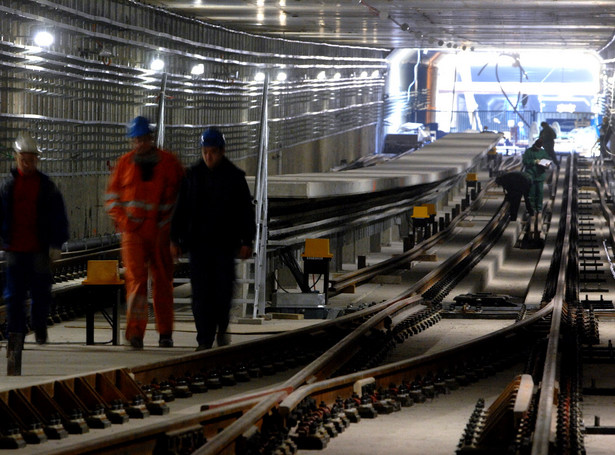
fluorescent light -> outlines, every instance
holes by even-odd
[[[155,71],[159,71],[163,69],[165,65],[164,61],[158,58],[157,58],[153,60],[150,65],[150,69],[154,70]]]
[[[360,75],[360,78],[367,78],[368,76],[368,75],[367,71],[362,71]]]
[[[54,37],[50,32],[44,31],[38,31],[34,37],[34,41],[37,46],[42,47],[47,47],[54,43]]]
[[[372,78],[377,78],[381,75],[380,74],[378,70],[374,70],[371,75]]]
[[[201,64],[196,64],[192,67],[191,72],[192,75],[202,75],[204,72],[204,64],[200,63]]]
[[[264,81],[265,77],[265,73],[261,72],[257,72],[254,77],[254,80],[258,82]]]
[[[276,79],[281,82],[286,81],[287,77],[287,74],[284,72],[279,72],[277,75]]]
[[[338,72],[334,74],[333,78],[334,80],[338,80],[341,79],[341,74]]]
[[[317,80],[321,80],[321,81],[326,79],[326,72],[324,71],[320,71],[317,76]]]

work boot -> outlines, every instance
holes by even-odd
[[[220,347],[225,346],[230,344],[230,336],[227,332],[221,333],[219,332],[217,335],[217,343],[218,347]]]
[[[47,328],[48,327],[44,326],[40,328],[35,328],[35,339],[37,344],[47,344],[48,334]]]
[[[159,347],[169,348],[173,347],[174,343],[173,342],[172,335],[170,334],[160,334],[159,341]]]
[[[132,348],[136,350],[143,350],[144,346],[143,341],[143,339],[137,336],[134,336],[130,338],[129,342]]]
[[[22,356],[24,341],[24,334],[20,333],[9,333],[7,352],[7,376],[21,376]]]

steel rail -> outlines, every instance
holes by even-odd
[[[306,329],[294,334],[285,334],[253,343],[247,347],[239,345],[231,346],[217,350],[189,355],[184,358],[131,369],[131,374],[142,383],[146,383],[156,378],[173,375],[178,376],[191,371],[197,371],[205,367],[227,362],[234,358],[245,358],[241,351],[245,348],[247,354],[253,357],[255,353],[255,347],[260,347],[264,351],[269,351],[276,346],[283,345],[292,338],[308,334],[312,338],[314,331],[323,334],[329,328],[337,330],[369,316],[374,317],[363,324],[362,328],[354,338],[358,339],[363,334],[402,311],[407,311],[410,305],[416,305],[419,299],[415,297],[405,302],[386,302],[354,314],[320,324],[312,330]],[[267,395],[279,397],[272,401],[279,402],[280,395],[300,386],[302,383],[316,381],[338,368],[344,353],[348,353],[352,344],[346,340],[337,349],[333,349],[332,353],[326,352],[303,372],[297,374],[286,383],[283,391],[276,387]],[[228,427],[223,433],[225,438],[234,438],[233,433],[240,430],[242,426],[238,423],[233,425],[230,432]],[[248,415],[253,424],[258,421],[257,415],[269,406],[260,406]],[[421,287],[427,286],[437,279],[432,273],[426,280],[419,282]],[[494,216],[491,224],[497,225],[501,219],[502,214]],[[466,253],[461,253],[450,261],[458,261],[460,257],[465,257]],[[464,248],[472,250],[475,245],[473,241]],[[442,268],[450,266],[448,261]],[[249,401],[249,397],[239,401]],[[241,422],[249,419],[245,416]],[[217,435],[211,441],[218,440]],[[134,437],[138,435],[138,430]]]
[[[340,393],[340,389],[345,388],[350,391],[356,381],[367,377],[376,376],[383,369],[389,368],[396,373],[385,377],[387,378],[381,382],[388,384],[392,376],[398,377],[401,365],[414,365],[446,355],[446,353],[408,360],[400,363],[352,374],[342,377],[315,382],[319,377],[316,371],[312,373],[305,382],[307,385],[301,386],[289,395],[279,406],[284,414],[297,405],[307,395],[319,390],[318,399],[330,398]],[[521,333],[526,327],[539,321],[551,314],[554,305],[550,304],[544,307],[527,319],[512,327],[506,328],[494,333],[444,352],[457,358],[461,351],[475,347],[484,343],[491,344],[496,337],[510,337],[514,333]],[[256,420],[241,419],[246,421],[243,428],[237,423],[236,427],[237,435],[230,432],[225,432],[224,443],[217,443],[215,447],[206,445],[194,453],[199,455],[219,453],[218,450],[227,450],[234,440],[239,437],[240,433],[256,423],[262,417],[252,416]],[[316,367],[318,363],[323,366],[323,372],[328,370],[324,358],[307,367]],[[330,358],[334,360],[339,351],[334,348]],[[433,281],[428,277],[424,277],[424,284]],[[475,246],[474,242],[470,242],[470,250]],[[463,257],[463,253],[458,253],[458,257]],[[398,309],[395,305],[390,309]],[[460,258],[450,258],[454,261]],[[329,352],[322,357],[328,357]],[[304,372],[298,373],[301,377]],[[481,237],[486,238],[486,234]],[[354,333],[347,337],[352,337]]]
[[[232,447],[236,440],[250,428],[254,426],[258,426],[261,419],[276,406],[282,415],[286,415],[292,410],[305,398],[309,396],[314,398],[318,401],[333,402],[337,396],[350,396],[357,381],[368,378],[374,378],[377,384],[387,388],[391,382],[399,383],[406,378],[425,374],[430,371],[435,371],[444,366],[450,365],[451,360],[459,361],[460,359],[473,357],[472,352],[479,352],[484,353],[483,347],[493,347],[495,340],[504,340],[508,345],[515,344],[514,337],[519,336],[522,340],[526,335],[526,328],[542,320],[551,313],[551,306],[546,306],[522,322],[469,342],[464,343],[436,354],[425,355],[367,370],[338,377],[307,384],[297,388],[284,399],[276,403],[274,399],[269,401],[272,407],[260,415],[253,413],[249,416],[243,416],[235,423],[233,429],[228,428],[213,440],[194,452],[194,455],[212,455],[220,453],[233,453]]]
[[[321,236],[330,235],[344,229],[346,225],[352,223],[359,224],[372,223],[379,218],[397,216],[408,211],[411,207],[440,199],[442,195],[461,183],[465,176],[465,174],[449,178],[436,185],[428,184],[424,185],[418,190],[406,191],[396,190],[357,196],[330,198],[323,200],[309,200],[303,203],[294,203],[289,206],[274,200],[270,209],[271,214],[270,245],[275,246],[288,246],[300,242],[306,235]],[[512,157],[502,166],[501,171],[512,170],[520,165],[518,157]],[[493,186],[493,180],[485,186]],[[275,213],[280,211],[282,215]],[[299,236],[303,231],[307,231]]]
[[[412,291],[407,291],[393,299],[393,303],[354,331],[305,368],[284,383],[295,391],[305,384],[310,384],[317,389],[323,380],[328,384],[326,378],[349,360],[349,356],[358,349],[357,341],[377,325],[383,322],[393,314],[406,309],[410,305],[415,305],[423,300],[417,296],[411,297]],[[223,433],[193,453],[197,455],[213,454],[231,452],[236,440],[251,427],[258,426],[261,419],[269,412],[280,403],[270,399],[271,408],[264,410],[263,414],[254,413],[244,416],[231,428],[227,428]],[[437,276],[450,269],[451,265],[459,262],[477,247],[479,243],[488,239],[488,232],[495,230],[507,214],[507,206],[503,205],[499,211],[475,239],[464,246],[461,250],[446,261],[434,271],[418,282],[412,288],[416,290],[423,290],[437,282]],[[531,319],[515,326],[515,330],[522,330],[531,322],[541,319],[550,310],[543,310],[535,314]],[[493,341],[494,337],[486,336],[470,346]],[[359,378],[366,377],[364,372],[350,375],[353,384]],[[340,382],[332,378],[333,387],[338,391]],[[441,355],[425,356],[432,362]],[[510,333],[510,329],[498,331],[501,335]],[[451,351],[457,353],[465,349],[457,348]],[[397,372],[386,377],[400,376]]]
[[[482,203],[488,189],[492,187],[491,183],[485,187],[470,206],[458,216],[453,219],[449,225],[443,230],[425,240],[406,252],[368,267],[339,276],[331,280],[332,287],[331,290],[333,294],[337,293],[349,286],[367,281],[377,275],[396,268],[417,258],[426,251],[447,238],[465,217]],[[508,207],[507,203],[501,207],[499,213],[503,214],[507,211]]]
[[[309,202],[294,209],[290,215],[280,216],[272,216],[270,232],[270,245],[275,247],[288,246],[307,236],[317,236],[330,235],[343,230],[347,230],[350,226],[370,224],[384,218],[392,218],[409,211],[412,206],[421,204],[435,197],[443,191],[448,191],[458,183],[457,178],[453,180],[448,180],[445,185],[439,185],[431,189],[426,193],[414,189],[410,195],[399,192],[384,195],[377,194],[367,195],[361,195],[360,200],[355,196],[348,198],[342,197],[333,199],[329,205],[321,209],[312,209],[314,202]],[[275,212],[277,207],[273,206],[270,211]],[[301,209],[301,214],[294,213]]]
[[[550,451],[550,445],[553,439],[554,405],[556,394],[556,382],[558,378],[558,357],[562,318],[566,288],[566,272],[568,264],[569,242],[571,231],[571,225],[572,217],[576,215],[572,213],[573,193],[572,177],[575,170],[573,166],[573,158],[568,159],[566,184],[567,202],[564,213],[566,220],[563,235],[560,268],[559,266],[557,291],[553,300],[550,304],[552,311],[551,324],[545,358],[545,363],[541,382],[531,455],[548,455]]]
[[[359,380],[372,377],[384,385],[388,385],[387,381],[396,380],[400,381],[402,377],[407,377],[411,373],[436,369],[453,358],[458,359],[469,353],[482,347],[491,345],[494,341],[503,340],[509,343],[514,336],[525,334],[528,328],[549,316],[552,310],[552,306],[545,306],[527,318],[513,325],[503,328],[491,333],[447,349],[434,354],[423,355],[362,371],[301,386],[295,390],[281,403],[280,408],[283,413],[287,413],[298,405],[305,397],[317,394],[319,399],[326,395],[330,396],[332,391],[338,392],[343,387],[352,389],[355,382]]]
[[[559,315],[552,316],[551,331],[547,359],[556,359],[557,346],[553,346],[553,339],[559,338],[559,325],[561,317],[562,286],[559,286],[558,298],[561,304],[550,303],[525,320],[516,324],[480,338],[460,345],[440,353],[427,356],[421,356],[408,360],[344,376],[311,383],[307,380],[305,385],[298,388],[279,404],[279,408],[282,414],[286,415],[308,396],[314,397],[317,401],[324,400],[330,402],[338,395],[351,393],[357,381],[368,378],[375,378],[378,383],[385,386],[395,380],[399,381],[410,372],[416,375],[417,371],[434,370],[449,358],[459,358],[463,353],[484,345],[492,345],[496,338],[506,339],[510,343],[510,337],[519,334],[523,334],[527,327],[540,321],[552,314],[554,308],[558,310]],[[556,367],[556,364],[548,364],[545,368],[545,374],[541,391],[541,397],[552,397]],[[216,444],[216,450],[212,450],[206,445],[194,453],[199,455],[214,454],[221,448],[228,448],[228,445]],[[546,440],[548,445],[549,436],[540,434],[541,423],[537,423],[536,429],[535,446]],[[564,259],[560,264],[559,283],[563,282],[567,263]],[[225,443],[231,445],[235,436],[227,432],[224,438]],[[551,424],[551,410],[546,410],[549,415],[547,429]],[[246,422],[244,429],[256,423],[252,422]],[[570,223],[568,219],[567,228],[569,230]],[[563,253],[566,258],[567,248]],[[566,216],[570,216],[569,208]],[[241,427],[237,422],[237,428]],[[568,230],[565,239],[568,235]]]
[[[203,440],[212,439],[221,431],[226,428],[230,428],[243,416],[255,411],[260,413],[260,408],[267,405],[267,401],[273,397],[280,399],[288,394],[284,391],[278,391],[277,394],[273,393],[264,400],[258,397],[185,415],[167,416],[162,420],[137,430],[131,429],[120,429],[111,436],[103,432],[92,438],[85,444],[81,440],[65,441],[59,448],[49,447],[50,443],[46,444],[44,454],[49,455],[71,455],[128,453],[137,454],[156,453],[154,447],[157,442],[167,438],[192,436]]]
[[[154,380],[172,376],[177,377],[215,365],[219,366],[235,359],[245,360],[246,356],[257,357],[263,352],[269,352],[292,343],[291,339],[299,339],[306,335],[313,344],[315,334],[326,334],[328,328],[335,331],[352,329],[356,322],[368,318],[354,334],[347,335],[344,340],[319,357],[306,368],[278,386],[242,397],[234,397],[226,402],[215,403],[209,407],[209,411],[230,406],[240,407],[246,402],[259,401],[248,410],[241,411],[242,416],[237,416],[237,421],[230,423],[220,435],[213,436],[205,446],[214,453],[231,444],[247,431],[244,422],[250,422],[249,426],[258,425],[261,418],[265,415],[293,390],[307,382],[314,382],[327,376],[344,363],[345,357],[350,356],[355,348],[354,342],[373,329],[377,329],[384,324],[387,319],[397,321],[403,317],[399,312],[413,312],[412,306],[419,309],[420,298],[416,296],[403,301],[386,302],[353,314],[319,324],[316,328],[300,330],[292,334],[284,334],[245,345],[233,345],[215,350],[196,353],[169,361],[132,368],[129,375],[137,382],[147,384]],[[95,450],[99,453],[111,453],[121,445],[130,445],[132,440],[147,445],[145,441],[160,440],[163,426],[156,424],[153,430],[148,424],[141,429],[133,430],[129,434],[121,432],[121,442],[114,437],[104,438],[97,438],[95,443],[84,442],[80,444],[81,453]],[[180,427],[185,424],[189,432],[194,422],[189,416],[183,425],[172,419],[173,426],[164,432],[181,432]],[[211,430],[207,424],[202,433],[210,436]],[[446,269],[450,263],[445,263],[441,268]],[[472,249],[472,242],[464,248]],[[207,419],[202,417],[202,422],[207,423]]]
[[[412,261],[439,242],[443,241],[453,230],[471,211],[476,209],[486,196],[486,194],[495,184],[493,180],[483,187],[477,197],[465,211],[461,212],[459,216],[455,217],[445,229],[430,237],[406,252],[386,260],[359,270],[349,272],[331,279],[330,297],[335,295],[345,288],[354,285],[359,284],[368,280],[379,274],[384,273],[389,270],[393,270],[401,265]],[[518,159],[513,159],[501,170],[508,170],[515,169],[519,164]],[[506,210],[508,206],[504,208]]]

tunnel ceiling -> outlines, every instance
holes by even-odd
[[[528,49],[543,48],[599,50],[609,44],[613,36],[615,20],[615,1],[575,0],[413,0],[230,0],[226,1],[192,0],[149,0],[148,3],[159,6],[177,13],[238,30],[285,38],[384,48],[456,48],[494,49],[509,48]]]

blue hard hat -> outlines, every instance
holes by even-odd
[[[201,147],[213,147],[224,148],[226,143],[224,135],[216,128],[212,127],[205,130],[201,135],[200,139],[200,143]]]
[[[128,126],[127,131],[127,137],[132,138],[148,135],[152,132],[149,120],[142,116],[137,116],[132,120]]]

